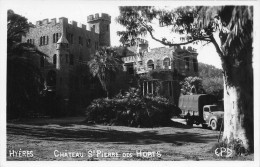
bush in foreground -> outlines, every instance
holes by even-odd
[[[112,99],[102,98],[93,100],[93,101],[87,109],[86,112],[87,122],[102,123],[102,124],[117,125],[129,126],[140,127],[144,127],[165,126],[170,125],[171,120],[170,119],[174,116],[180,114],[179,108],[177,107],[167,99],[163,97],[150,95],[143,97],[139,95],[139,91],[136,89],[132,89],[124,95],[118,95]]]

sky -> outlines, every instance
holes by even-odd
[[[124,30],[124,27],[116,23],[115,19],[119,14],[118,3],[112,3],[108,1],[102,1],[102,3],[98,1],[68,0],[59,1],[55,0],[38,0],[34,1],[26,0],[22,1],[10,0],[8,1],[3,1],[4,9],[12,9],[16,13],[21,15],[27,18],[29,22],[36,23],[36,21],[41,20],[48,18],[49,20],[53,18],[65,17],[69,19],[69,21],[73,20],[79,23],[87,25],[87,16],[92,14],[99,13],[108,13],[111,17],[111,25],[110,29],[111,37],[111,46],[120,46],[119,37],[116,33],[117,31]],[[197,48],[198,56],[198,61],[208,64],[213,65],[218,68],[221,68],[221,64],[220,59],[217,54],[213,45],[209,45],[205,46],[197,45],[192,47]],[[155,36],[159,38],[165,37],[168,38],[175,35],[169,31],[155,26]],[[163,45],[151,39],[149,35],[147,35],[147,39],[149,43],[150,48],[163,47]]]

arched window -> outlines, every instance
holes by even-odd
[[[164,70],[165,69],[169,69],[170,63],[170,59],[169,58],[165,58],[163,61]]]
[[[158,59],[156,63],[156,69],[161,69],[161,60]]]
[[[57,62],[57,58],[56,54],[54,54],[53,59],[53,63],[55,66]]]
[[[154,68],[154,62],[151,60],[150,59],[147,63],[148,70],[153,70]]]
[[[44,67],[44,57],[42,55],[40,58],[40,67]]]
[[[74,63],[74,58],[73,54],[70,54],[70,65],[73,65]]]

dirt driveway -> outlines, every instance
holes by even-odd
[[[172,127],[144,128],[135,128],[119,126],[91,125],[83,124],[84,118],[66,118],[64,119],[38,119],[9,122],[7,125],[7,160],[28,160],[32,161],[37,160],[43,161],[58,160],[64,161],[69,160],[77,161],[78,160],[162,160],[166,161],[187,160],[230,160],[228,159],[218,158],[211,150],[212,146],[217,140],[219,132],[206,129],[199,127],[190,128],[180,123],[174,122]],[[16,151],[23,151],[28,155],[17,156]],[[254,155],[239,159],[240,160],[252,160]]]

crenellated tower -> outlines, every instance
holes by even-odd
[[[89,27],[91,27],[95,29],[95,32],[99,34],[99,45],[102,46],[110,46],[110,30],[111,16],[107,15],[109,14],[102,13],[101,16],[99,14],[91,15],[87,17],[87,21],[89,25]]]

